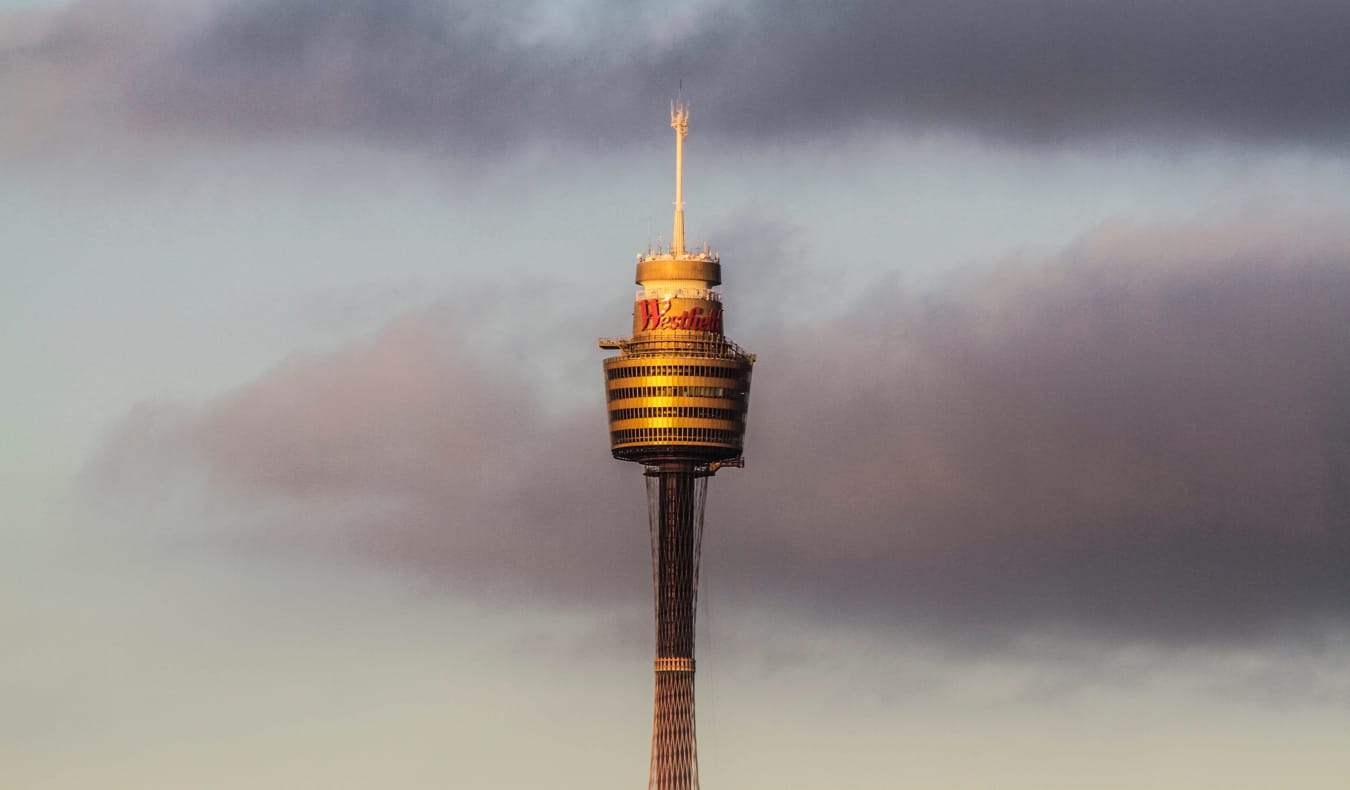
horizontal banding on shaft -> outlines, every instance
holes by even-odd
[[[660,657],[655,659],[654,668],[655,672],[672,672],[676,671],[687,672],[695,672],[695,664],[694,659],[690,658],[674,657]]]

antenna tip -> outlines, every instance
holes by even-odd
[[[689,106],[680,99],[671,101],[671,124],[676,127],[687,126],[689,115]]]

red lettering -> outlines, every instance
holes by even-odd
[[[683,311],[677,315],[672,314],[672,303],[667,300],[652,298],[637,301],[636,314],[640,319],[640,331],[678,330],[722,333],[722,310],[718,306],[706,312],[703,307],[695,307]]]
[[[658,298],[641,300],[642,322],[642,331],[661,328],[664,323],[663,317],[670,308],[670,302],[662,303]]]

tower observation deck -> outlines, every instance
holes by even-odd
[[[671,125],[676,133],[676,182],[674,224],[670,249],[651,249],[638,256],[631,337],[599,340],[600,347],[621,352],[603,361],[612,455],[618,459],[645,465],[652,547],[656,630],[655,697],[649,790],[694,790],[699,787],[694,715],[694,635],[700,552],[707,479],[723,466],[741,466],[753,357],[724,336],[722,298],[715,288],[721,284],[721,259],[705,247],[693,252],[684,247],[683,150],[688,128],[688,109],[682,103],[671,105]]]

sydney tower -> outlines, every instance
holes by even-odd
[[[694,707],[694,642],[701,537],[708,478],[722,466],[741,466],[753,358],[724,336],[721,295],[714,289],[721,284],[720,258],[708,250],[686,251],[682,194],[683,148],[688,129],[688,108],[678,103],[671,108],[671,125],[676,133],[675,210],[671,245],[638,255],[632,337],[600,340],[600,347],[621,352],[603,361],[612,453],[616,459],[641,463],[645,468],[653,565],[656,629],[655,696],[649,790],[692,790],[699,788]]]

